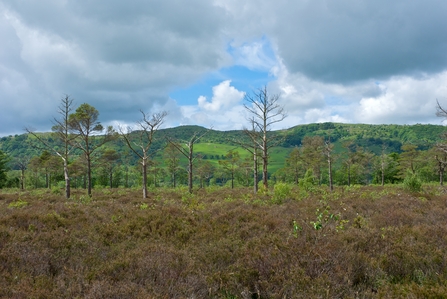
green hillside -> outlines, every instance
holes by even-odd
[[[281,137],[281,143],[276,147],[270,150],[270,161],[269,172],[273,172],[283,166],[285,160],[293,147],[300,146],[304,137],[309,136],[321,136],[335,144],[335,152],[342,150],[342,143],[348,140],[378,155],[385,145],[387,152],[401,152],[402,144],[410,143],[418,146],[418,150],[426,150],[438,142],[445,131],[445,127],[438,125],[379,125],[357,124],[325,123],[314,124],[300,125],[285,130],[271,131],[270,137]],[[168,137],[172,140],[187,141],[196,133],[200,134],[209,130],[195,146],[194,151],[217,166],[218,161],[231,150],[237,150],[242,158],[248,158],[250,154],[236,143],[247,139],[242,130],[223,131],[211,130],[198,126],[180,126],[175,128],[161,129],[156,132],[156,139],[153,146],[155,160],[162,164],[163,160],[162,152]],[[8,154],[11,158],[30,157],[40,155],[42,150],[36,138],[28,134],[17,135],[0,138],[0,150]],[[106,145],[105,148],[115,149],[121,156],[121,160],[134,165],[137,165],[137,157],[128,148],[122,138],[118,138],[114,141]],[[61,146],[53,138],[51,133],[38,133],[55,147]],[[131,138],[137,138],[137,133],[132,133]]]

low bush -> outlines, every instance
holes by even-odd
[[[406,175],[403,182],[404,188],[411,192],[417,192],[421,191],[422,185],[422,183],[417,174],[413,174],[410,172],[406,174]]]
[[[273,199],[272,197],[273,202],[278,204],[282,203],[287,199],[291,199],[292,193],[292,189],[290,185],[286,183],[278,183],[274,185]]]
[[[153,189],[148,199],[141,200],[141,190],[94,190],[92,199],[82,199],[83,190],[72,190],[73,199],[68,199],[49,190],[33,193],[4,192],[0,194],[0,298],[403,298],[443,298],[447,291],[447,217],[445,211],[445,194],[424,185],[424,191],[416,196],[411,192],[400,189],[377,186],[336,189],[330,194],[316,185],[307,191],[307,196],[299,200],[287,200],[296,193],[283,184],[266,194],[253,195],[251,188],[218,188],[196,190],[193,195],[188,195],[181,189]],[[20,206],[18,199],[29,204]],[[421,195],[431,200],[420,201]]]

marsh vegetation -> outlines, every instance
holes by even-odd
[[[251,188],[207,187],[189,193],[187,187],[150,189],[149,198],[141,199],[141,189],[94,188],[92,197],[87,196],[84,190],[73,189],[71,198],[65,199],[62,188],[23,190],[15,189],[0,189],[0,298],[403,298],[442,298],[447,292],[447,205],[445,189],[436,185],[423,185],[418,193],[401,185],[336,187],[331,193],[326,186],[297,186],[282,183],[254,195]]]

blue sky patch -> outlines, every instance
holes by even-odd
[[[249,92],[265,85],[274,78],[270,72],[271,68],[277,64],[277,60],[273,49],[270,42],[264,35],[261,39],[235,46],[230,43],[228,44],[227,51],[233,58],[234,65],[219,70],[208,74],[191,86],[184,88],[178,88],[170,93],[170,97],[185,105],[195,105],[199,96],[204,96],[210,100],[212,96],[212,87],[217,85],[226,80],[231,80],[231,85],[240,91]]]

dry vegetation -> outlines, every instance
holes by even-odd
[[[31,191],[3,190],[0,195],[0,298],[367,298],[444,298],[447,293],[447,197],[439,187],[425,186],[421,193],[410,193],[397,186],[375,187],[354,186],[327,193],[327,189],[317,188],[307,191],[295,189],[281,193],[253,196],[250,189],[203,189],[190,196],[185,189],[158,189],[150,191],[150,197],[142,202],[140,190],[109,189],[95,190],[92,199],[84,196],[84,190],[76,190],[68,201],[56,190],[35,190]]]

